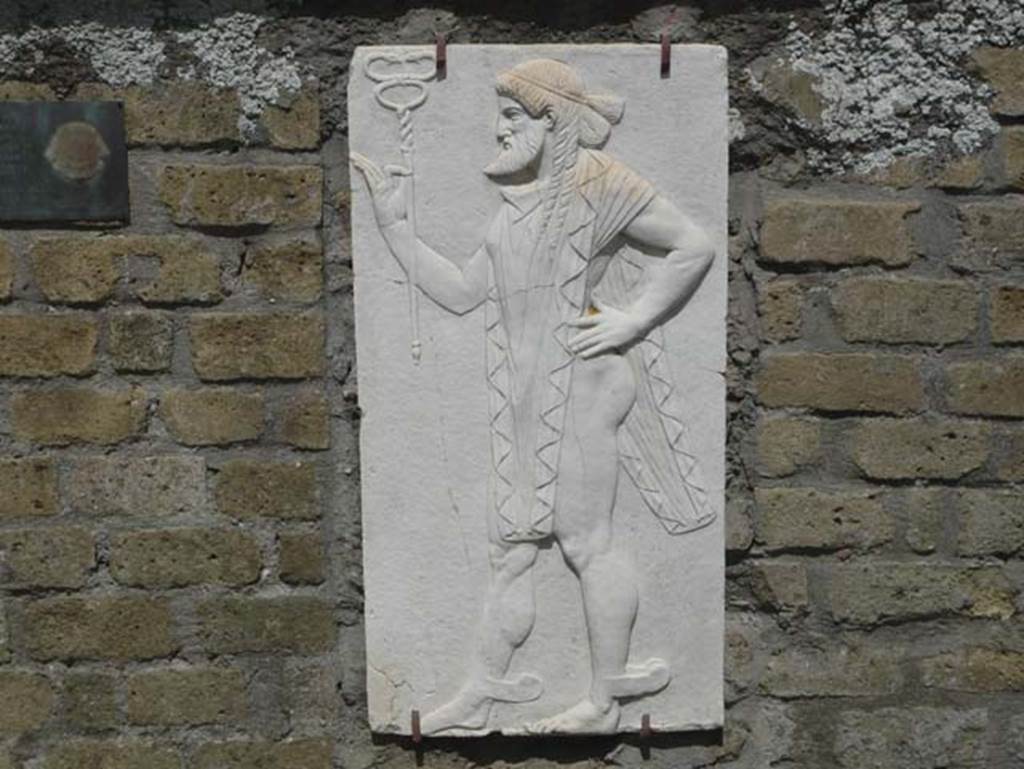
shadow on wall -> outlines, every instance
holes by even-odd
[[[271,16],[362,17],[389,20],[426,5],[414,0],[259,0],[150,0],[142,2],[127,0],[98,0],[86,4],[73,0],[8,0],[0,6],[0,30],[14,31],[33,25],[48,27],[85,21],[122,26],[187,25],[204,23],[233,12],[244,12]],[[483,16],[511,22],[532,22],[545,27],[561,30],[575,30],[602,23],[617,24],[627,22],[647,10],[671,7],[658,0],[565,0],[555,3],[544,0],[459,0],[428,4],[431,8],[464,16]],[[678,4],[680,13],[687,8],[710,17],[748,11],[782,11],[820,7],[820,0],[694,0]]]
[[[658,750],[690,748],[705,748],[721,750],[723,743],[723,731],[719,729],[699,732],[664,734],[653,734],[645,738],[635,735],[587,736],[567,737],[563,735],[548,737],[532,737],[528,739],[493,734],[477,739],[453,738],[430,738],[417,747],[410,738],[390,735],[372,735],[373,744],[380,747],[390,746],[404,750],[417,750],[417,765],[422,765],[422,753],[429,751],[458,755],[475,766],[485,767],[497,762],[507,765],[533,760],[545,760],[565,764],[580,762],[590,759],[611,760],[625,745],[637,750],[646,758],[652,748]]]

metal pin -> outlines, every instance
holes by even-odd
[[[446,47],[447,43],[446,38],[444,33],[435,33],[435,46],[436,76],[438,80],[442,80],[446,77],[447,59]]]
[[[650,714],[644,713],[641,719],[640,738],[647,741],[651,736],[652,732],[650,721]]]
[[[671,44],[668,32],[662,32],[660,37],[661,53],[660,70],[661,78],[668,78],[670,75],[671,61]]]
[[[420,722],[420,711],[414,708],[411,712],[411,737],[414,744],[419,745],[422,741],[422,736]]]

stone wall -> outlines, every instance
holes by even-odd
[[[357,44],[430,42],[436,29],[457,42],[653,40],[666,28],[676,41],[718,42],[730,47],[733,108],[730,283],[727,725],[721,734],[636,739],[427,741],[425,766],[627,766],[822,769],[1012,769],[1024,761],[1024,501],[1024,151],[1024,14],[1011,2],[710,2],[675,8],[638,3],[459,3],[411,11],[403,3],[12,2],[0,9],[0,99],[120,98],[125,103],[131,166],[131,226],[112,230],[21,228],[0,231],[0,769],[322,769],[416,765],[408,742],[370,738],[365,720],[357,439],[359,414],[352,326],[344,88],[350,54]]]

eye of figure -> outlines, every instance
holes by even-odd
[[[511,120],[515,120],[521,117],[523,113],[522,110],[516,107],[506,107],[503,111],[503,116]]]

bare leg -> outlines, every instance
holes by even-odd
[[[490,550],[492,580],[485,603],[480,638],[481,657],[476,662],[474,671],[495,678],[501,678],[507,670],[513,653],[529,636],[535,620],[535,605],[532,567],[536,561],[538,549],[534,543],[519,543],[510,545],[492,544]]]
[[[577,361],[559,472],[558,508],[555,518],[555,534],[567,563],[579,578],[587,627],[592,674],[589,695],[570,710],[534,725],[539,732],[613,732],[618,725],[619,709],[611,681],[626,674],[630,641],[638,603],[634,566],[613,540],[612,515],[618,476],[617,430],[635,399],[635,385],[627,363],[618,356],[604,356],[589,362]]]
[[[533,543],[498,543],[490,548],[491,580],[486,598],[473,660],[465,683],[453,699],[425,716],[421,724],[422,732],[429,734],[454,728],[480,729],[485,727],[494,701],[525,701],[536,698],[540,693],[539,680],[527,675],[511,682],[504,679],[514,651],[529,637],[535,618],[535,606],[532,568],[537,556],[537,545]]]

